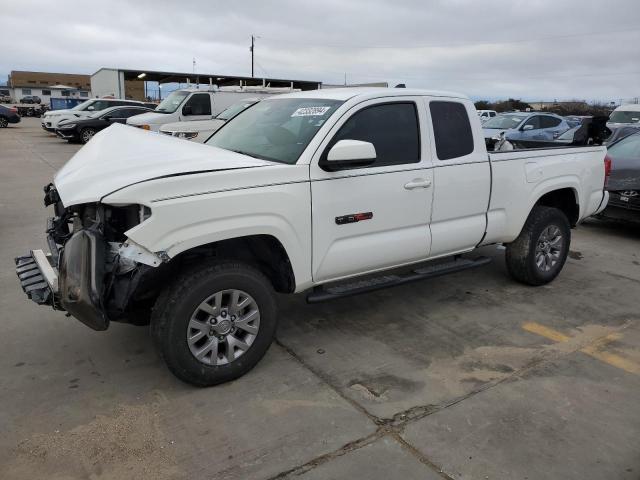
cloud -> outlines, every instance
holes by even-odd
[[[302,2],[293,0],[228,2],[199,1],[184,3],[160,0],[84,2],[69,0],[42,3],[34,0],[23,0],[3,5],[1,40],[6,47],[0,59],[0,72],[27,70],[92,73],[102,66],[191,72],[193,56],[197,61],[197,72],[246,76],[250,73],[249,36],[256,34],[256,73],[272,77],[317,80],[328,83],[355,82],[386,81],[416,87],[462,91],[476,98],[579,99],[612,100],[640,95],[640,64],[637,49],[640,39],[640,1],[618,0],[615,4],[580,0],[496,1],[455,0],[439,1],[326,0],[322,2]]]

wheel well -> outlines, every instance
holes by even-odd
[[[178,259],[182,263],[189,263],[196,262],[209,257],[242,261],[257,267],[272,283],[275,290],[282,293],[291,293],[295,291],[295,277],[286,251],[278,239],[269,235],[255,235],[251,236],[230,239],[199,246],[181,253],[173,259],[171,263]]]
[[[536,205],[538,205],[557,208],[562,211],[567,217],[571,226],[573,227],[577,224],[579,216],[579,206],[576,193],[572,188],[562,188],[564,189],[555,190],[544,195],[537,201]]]

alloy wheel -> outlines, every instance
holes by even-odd
[[[258,333],[260,322],[260,312],[256,301],[247,293],[241,290],[230,289],[217,292],[207,298],[197,306],[189,321],[187,329],[187,342],[190,350],[194,357],[203,364],[215,366],[228,364],[239,358],[250,348]]]
[[[548,272],[557,265],[561,257],[562,250],[564,246],[564,238],[559,227],[552,225],[548,225],[541,233],[536,244],[535,257],[536,267],[543,272]]]

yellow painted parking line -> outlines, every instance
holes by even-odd
[[[534,333],[557,342],[565,342],[570,340],[570,338],[562,333],[547,327],[534,322],[526,322],[522,328],[532,333]]]
[[[618,333],[612,333],[601,338],[584,347],[579,349],[579,351],[599,360],[607,364],[633,374],[640,375],[640,365],[619,355],[604,351],[606,345],[623,337]],[[533,322],[527,322],[521,327],[525,330],[557,342],[568,342],[573,338],[546,326]]]

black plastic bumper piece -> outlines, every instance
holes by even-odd
[[[65,245],[60,261],[59,286],[60,303],[71,315],[94,330],[107,330],[110,321],[103,308],[103,301],[106,253],[106,242],[100,233],[92,230],[80,230],[72,235]]]
[[[376,290],[405,284],[416,281],[439,276],[481,266],[490,263],[491,259],[487,257],[479,257],[475,259],[458,259],[445,263],[441,263],[430,265],[416,269],[407,274],[389,274],[335,285],[316,289],[307,296],[307,303],[315,303],[368,292]]]
[[[19,279],[21,287],[29,299],[40,305],[49,305],[54,306],[54,296],[50,287],[32,255],[15,258],[16,268],[16,273]]]

